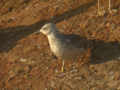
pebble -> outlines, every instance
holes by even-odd
[[[20,61],[22,62],[26,62],[27,60],[28,59],[21,58]]]

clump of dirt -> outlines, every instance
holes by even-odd
[[[120,44],[119,46],[120,38],[120,1],[118,0],[112,1],[112,7],[115,12],[109,13],[108,10],[108,1],[100,0],[102,6],[106,12],[103,16],[97,16],[97,0],[38,0],[0,0],[0,42],[0,88],[7,90],[14,90],[18,89],[23,90],[52,90],[50,89],[59,90],[63,89],[68,90],[89,90],[87,89],[94,90],[109,90],[113,89],[118,90],[120,89],[120,67],[119,69],[120,61]],[[88,41],[92,42],[92,52],[90,64],[81,66],[77,68],[68,67],[74,63],[69,61],[68,61],[66,65],[66,71],[63,73],[60,72],[60,68],[61,64],[59,60],[52,56],[47,39],[44,35],[40,34],[35,34],[36,30],[37,32],[46,22],[54,22],[60,30],[66,34],[76,34]]]

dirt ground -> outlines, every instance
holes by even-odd
[[[102,11],[105,10],[104,15],[100,16],[97,15],[97,0],[0,0],[0,90],[120,90],[120,44],[119,46],[120,38],[120,0],[112,0],[112,8],[115,10],[111,13],[108,12],[108,0],[100,0],[102,7]],[[46,22],[54,22],[61,31],[66,34],[73,34],[78,35],[86,40],[88,40],[93,43],[93,47],[91,53],[91,58],[90,62],[86,65],[80,66],[76,68],[66,67],[66,71],[63,73],[59,72],[60,66],[58,62],[60,60],[53,57],[51,52],[49,46],[47,39],[44,35],[40,34],[35,34],[36,30],[37,32]],[[68,62],[72,65],[73,62]]]

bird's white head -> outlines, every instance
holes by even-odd
[[[44,25],[40,30],[40,32],[44,34],[44,35],[48,35],[56,31],[56,29],[57,29],[55,24],[53,23],[48,23]]]

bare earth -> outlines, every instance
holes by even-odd
[[[112,8],[117,11],[110,14],[107,9],[108,7],[108,0],[100,0],[102,5],[106,11],[103,16],[97,16],[97,0],[0,0],[0,90],[120,90],[120,44],[119,46],[120,39],[120,0],[112,0]],[[47,39],[44,35],[40,34],[33,33],[37,31],[41,28],[42,25],[49,21],[54,22],[61,31],[67,34],[76,34],[85,39],[93,43],[93,48],[91,58],[91,60],[88,65],[85,65],[74,68],[71,66],[73,62],[66,62],[66,70],[63,74],[59,71],[61,66],[60,61],[52,56]]]

